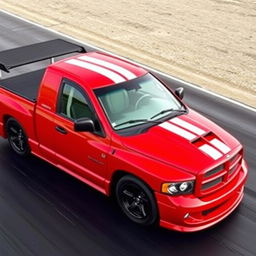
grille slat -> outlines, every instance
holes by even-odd
[[[235,158],[231,159],[230,164],[230,168],[231,170],[234,166],[238,166],[237,165],[240,161],[241,160],[241,156],[237,156],[239,157],[233,157]]]
[[[213,175],[218,173],[224,169],[224,164],[221,165],[205,173],[204,177],[209,177]]]
[[[218,178],[210,182],[206,183],[202,185],[202,190],[205,190],[211,188],[215,186],[223,181],[223,178],[221,177]]]
[[[236,165],[232,167],[229,171],[229,175],[232,175],[234,173],[237,168],[239,164],[238,162]]]

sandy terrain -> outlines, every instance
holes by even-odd
[[[250,0],[199,0],[195,1],[187,0],[141,0],[133,1],[117,0],[99,1],[79,0],[68,0],[64,1],[56,0],[0,0],[1,8],[42,24],[55,30],[60,31],[113,52],[132,59],[196,84],[218,93],[243,102],[252,106],[256,107],[256,1]]]

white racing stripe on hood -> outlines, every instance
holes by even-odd
[[[136,78],[136,75],[128,70],[122,67],[112,63],[102,60],[88,56],[82,56],[77,58],[85,61],[89,61],[89,62],[103,66],[119,73],[125,77],[126,79],[130,80]]]
[[[225,144],[219,140],[215,138],[211,140],[210,143],[220,150],[222,152],[225,154],[229,152],[230,152],[231,149]]]
[[[189,140],[190,141],[198,137],[195,135],[196,133],[197,135],[202,135],[203,134],[206,132],[203,130],[185,121],[182,120],[178,118],[174,118],[174,119],[167,121],[159,125],[161,127],[184,138]],[[227,145],[224,144],[224,143],[217,139],[212,139],[210,142],[213,146],[208,144],[204,144],[199,147],[199,150],[203,151],[205,153],[215,160],[223,156],[223,152],[224,154],[230,151],[231,150]],[[183,129],[183,128],[189,129],[191,131],[194,132],[195,134]],[[176,124],[183,127],[183,128],[181,128],[175,125]],[[175,123],[175,124],[170,123],[171,122]],[[217,149],[213,148],[216,147]],[[219,152],[218,150],[220,150]]]
[[[159,126],[178,135],[191,141],[192,140],[196,138],[197,136],[179,127],[168,122],[165,122],[159,125]]]
[[[188,123],[188,122],[181,119],[177,117],[174,118],[170,120],[169,121],[178,125],[198,135],[202,135],[205,134],[205,131],[199,128],[192,124]]]
[[[224,155],[217,150],[211,146],[207,144],[205,144],[201,146],[200,145],[199,149],[204,152],[215,160],[216,160],[223,156]]]
[[[75,59],[72,59],[65,61],[66,63],[78,66],[100,74],[106,77],[111,80],[115,83],[120,83],[126,81],[125,79],[116,73],[114,72],[99,66],[89,63]]]

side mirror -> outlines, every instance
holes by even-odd
[[[81,118],[76,120],[75,119],[74,127],[74,131],[81,132],[91,132],[95,131],[95,128],[94,123],[91,119],[87,118]]]
[[[175,90],[175,95],[181,99],[183,99],[184,95],[184,88],[180,87]]]

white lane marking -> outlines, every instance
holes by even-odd
[[[119,75],[107,69],[100,67],[96,65],[92,64],[82,61],[75,59],[71,59],[64,62],[66,63],[78,66],[95,72],[100,74],[106,77],[116,83],[120,83],[125,81],[125,79]]]
[[[168,122],[165,122],[159,125],[159,126],[178,135],[180,135],[180,136],[185,138],[191,141],[192,140],[196,138],[197,136],[179,127]]]
[[[112,70],[117,72],[124,76],[126,79],[130,80],[136,78],[136,75],[128,70],[122,67],[109,62],[92,57],[88,56],[82,56],[77,58],[86,61],[92,62],[92,63],[100,65],[105,67],[108,68],[112,69]]]
[[[199,149],[204,152],[215,160],[216,160],[223,156],[222,153],[221,153],[217,150],[211,146],[207,144],[205,144],[201,146],[200,145]]]
[[[211,140],[210,143],[220,150],[222,152],[225,154],[229,152],[230,152],[231,149],[225,144],[219,140],[215,138]]]
[[[181,119],[177,117],[175,118],[174,118],[170,120],[169,121],[178,125],[186,129],[191,131],[192,132],[198,134],[196,135],[201,135],[205,134],[205,131],[194,125],[189,123],[188,122]]]
[[[153,71],[158,74],[162,75],[166,77],[174,80],[190,87],[197,90],[204,92],[208,94],[219,98],[225,101],[230,102],[245,109],[255,112],[256,112],[256,108],[246,105],[242,103],[218,94],[207,90],[207,89],[202,88],[197,85],[183,80],[165,73],[154,69],[144,64],[139,63],[113,53],[114,52],[104,50],[104,49],[80,40],[68,35],[61,32],[56,31],[53,29],[48,28],[42,25],[26,19],[15,14],[9,12],[5,10],[0,10],[0,12],[4,13],[8,15],[23,21],[29,24],[31,24],[37,27],[66,38],[78,43],[82,44],[100,51],[106,53],[124,60],[144,68],[148,70]]]

